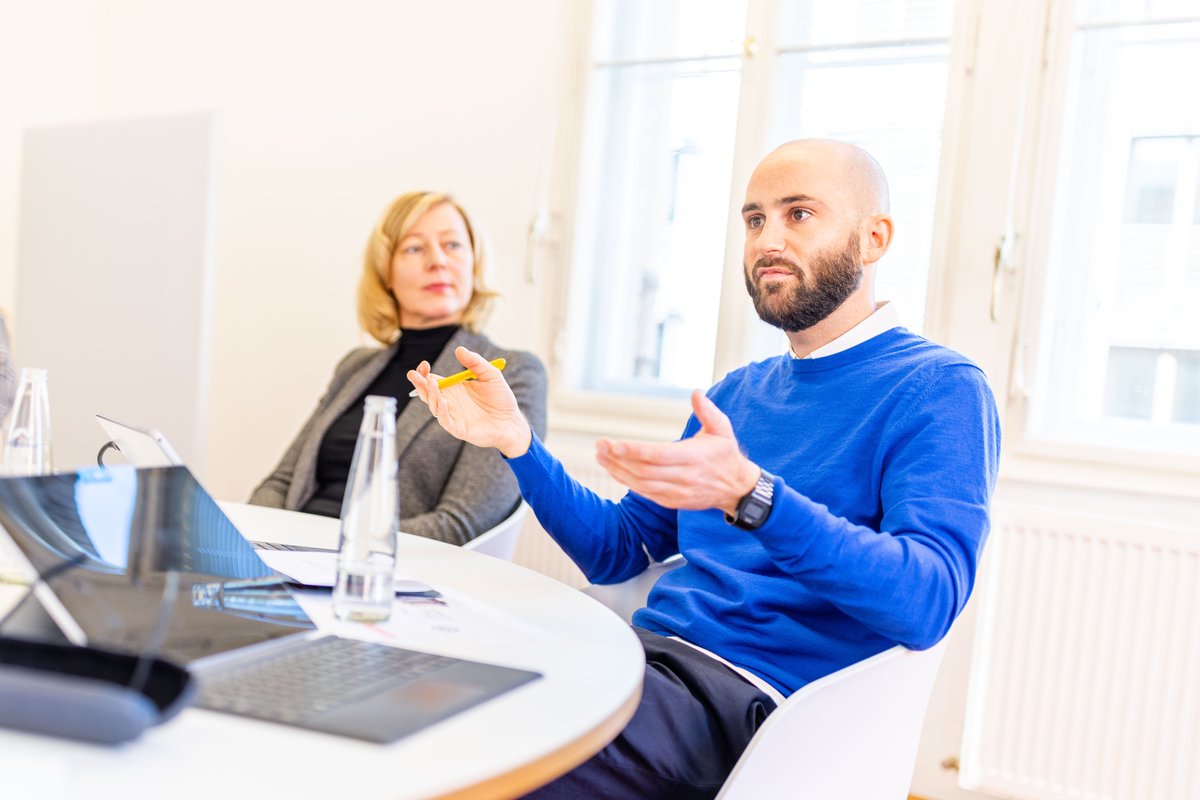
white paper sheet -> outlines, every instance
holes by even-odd
[[[306,587],[317,587],[332,588],[336,580],[338,554],[334,552],[271,550],[257,550],[258,554],[267,565],[296,583]],[[398,595],[417,594],[436,591],[428,584],[400,575],[395,575],[395,590]]]

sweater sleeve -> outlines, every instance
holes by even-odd
[[[999,424],[993,396],[982,374],[976,368],[963,366],[945,370],[930,382],[889,436],[882,453],[881,504],[883,512],[879,530],[854,524],[775,479],[774,510],[755,534],[779,566],[849,615],[880,634],[917,650],[932,646],[945,635],[968,598],[974,582],[978,559],[989,529],[989,499],[996,480],[999,455]]]
[[[521,492],[543,527],[593,583],[618,583],[644,571],[650,560],[661,561],[677,552],[677,513],[629,491],[619,503],[604,499],[572,479],[558,460],[547,451],[536,434],[527,453],[507,462],[516,476]]]

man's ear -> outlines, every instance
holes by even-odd
[[[865,218],[862,222],[860,228],[861,257],[864,264],[872,264],[880,260],[887,251],[891,242],[894,228],[892,218],[886,214],[878,214]]]

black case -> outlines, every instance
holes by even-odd
[[[141,691],[129,687],[139,659],[135,656],[93,648],[0,637],[0,726],[49,735],[102,743],[119,743],[137,738],[145,729],[170,719],[191,702],[197,686],[186,669],[163,659],[153,658]]]

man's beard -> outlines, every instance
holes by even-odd
[[[755,270],[744,270],[745,283],[757,313],[764,322],[788,332],[807,330],[828,317],[861,285],[863,274],[858,237],[852,233],[846,247],[839,253],[826,252],[811,258],[808,277],[802,273],[796,264],[781,256],[762,258],[754,264]],[[797,280],[794,284],[772,281],[760,287],[753,277],[754,271],[768,267],[783,267],[789,269]]]

